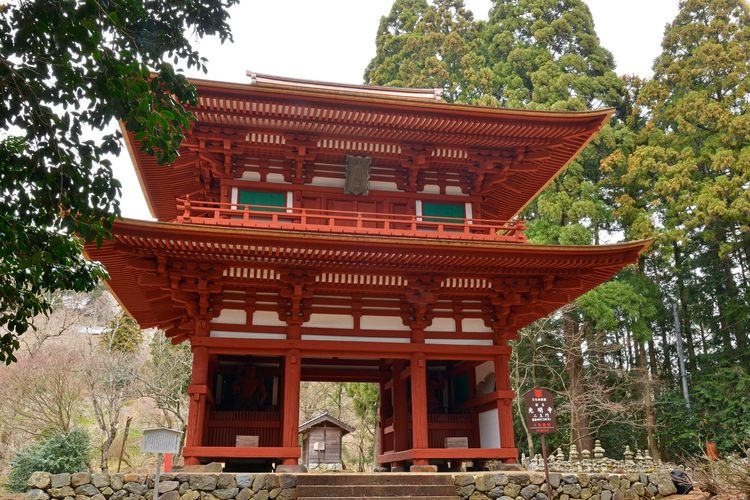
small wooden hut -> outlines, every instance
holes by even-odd
[[[343,469],[342,456],[342,442],[343,436],[354,431],[353,427],[332,416],[326,411],[308,420],[299,426],[299,433],[302,439],[302,461],[308,469],[316,469],[339,470]]]

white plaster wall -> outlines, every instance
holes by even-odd
[[[271,333],[249,332],[242,332],[226,331],[212,330],[209,337],[218,338],[250,339],[272,339],[277,340],[282,339],[286,339],[286,334],[280,333]]]
[[[273,311],[254,311],[252,318],[253,325],[264,326],[288,326],[285,322],[279,320],[277,312]]]
[[[360,328],[367,330],[400,331],[411,331],[410,327],[404,325],[401,317],[362,315],[360,319]]]
[[[452,318],[434,318],[430,326],[426,327],[424,332],[456,332],[456,327],[455,320]]]
[[[500,442],[498,413],[497,409],[492,409],[478,414],[479,425],[480,443],[480,448],[499,448],[501,444]]]
[[[457,339],[453,338],[443,339],[425,339],[425,343],[428,344],[456,345],[492,345],[492,341],[487,339]]]
[[[490,361],[487,361],[475,367],[475,371],[477,387],[477,396],[481,396],[493,392],[494,388],[494,362]]]
[[[221,310],[220,314],[216,318],[212,319],[211,323],[234,324],[246,324],[247,320],[247,312],[243,309],[228,309],[226,308]]]
[[[326,187],[343,188],[345,184],[345,180],[342,178],[338,178],[318,176],[314,176],[312,181],[312,185],[319,187]]]
[[[455,195],[468,196],[467,194],[463,192],[459,186],[446,186],[446,194],[449,195]]]
[[[492,332],[492,329],[486,326],[482,318],[462,318],[462,331],[469,333],[479,333]]]
[[[309,320],[302,325],[308,327],[326,328],[349,329],[354,329],[354,319],[352,315],[338,314],[326,314],[312,313]]]
[[[332,335],[301,334],[301,340],[330,341],[353,342],[370,342],[393,343],[410,343],[410,338],[394,337],[378,337],[333,335]]]
[[[260,173],[256,171],[244,171],[242,174],[241,179],[245,180],[254,181],[260,181],[261,179]]]
[[[438,185],[429,184],[424,186],[424,189],[419,193],[440,194],[440,186]]]
[[[399,191],[397,184],[395,182],[379,181],[369,181],[369,190],[372,191],[380,190],[381,191],[394,192]]]
[[[285,182],[283,174],[277,173],[269,173],[266,178],[266,182],[273,183],[287,183]]]

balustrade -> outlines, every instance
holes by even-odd
[[[363,234],[378,236],[392,236],[468,240],[482,240],[517,243],[524,243],[528,240],[524,234],[525,226],[523,220],[505,221],[482,219],[467,219],[444,217],[427,217],[405,214],[390,214],[325,210],[295,207],[275,207],[192,200],[186,198],[177,200],[177,223],[250,228],[335,233]]]

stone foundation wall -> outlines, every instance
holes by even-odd
[[[569,474],[550,472],[550,482],[553,492],[553,497],[562,500],[633,500],[665,497],[677,493],[669,473],[590,474],[586,473]],[[547,488],[544,473],[538,472],[480,472],[474,473],[455,474],[454,478],[459,498],[475,500],[495,499],[508,500],[547,500]]]
[[[250,473],[246,474],[214,473],[167,473],[160,476],[159,500],[290,500],[296,498],[297,474]],[[76,473],[51,474],[44,472],[34,472],[28,482],[27,500],[150,500],[153,496],[153,475],[130,474]],[[675,494],[676,490],[668,473],[589,474],[585,473],[571,474],[551,472],[550,477],[554,498],[562,500],[634,500],[658,498]],[[547,500],[544,474],[539,472],[478,472],[474,473],[457,473],[452,475],[458,498],[465,500],[499,499],[504,500]],[[378,478],[389,474],[379,473]]]
[[[287,500],[296,498],[297,475],[264,473],[246,474],[167,473],[160,475],[159,500],[266,500],[270,499]],[[153,496],[153,475],[127,474],[110,474],[82,472],[76,473],[51,474],[44,472],[34,472],[28,482],[27,500],[47,500],[51,499],[74,500],[150,500]]]

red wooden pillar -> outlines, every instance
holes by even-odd
[[[208,391],[208,376],[209,354],[206,347],[193,347],[193,357],[191,383],[188,388],[189,400],[188,427],[187,428],[185,446],[188,447],[197,447],[202,446],[205,425],[206,403]],[[195,456],[185,456],[185,465],[199,465],[199,457]]]
[[[472,429],[469,441],[469,447],[473,447],[480,448],[480,437],[479,414],[475,405],[471,407],[470,414]],[[469,400],[471,401],[477,397],[477,390],[476,369],[477,363],[473,362],[467,364],[469,365],[469,369],[467,373],[467,377],[469,381]]]
[[[513,426],[512,403],[512,399],[505,397],[497,398],[497,403],[499,426],[500,444],[501,448],[515,448]],[[496,386],[497,391],[510,391],[510,380],[509,359],[509,355],[500,355],[495,357],[494,362],[495,366]],[[514,459],[508,459],[505,461],[514,462]]]
[[[300,350],[292,349],[287,352],[284,362],[284,387],[283,408],[282,431],[282,447],[298,447],[299,420],[299,402],[301,370]],[[282,465],[297,465],[297,458],[283,458]]]
[[[391,365],[392,375],[392,396],[393,418],[393,452],[402,451],[407,448],[408,433],[408,410],[407,406],[408,400],[408,396],[406,390],[406,381],[401,378],[401,373],[405,367],[405,363],[401,361],[396,361]],[[393,467],[403,466],[403,463],[392,464]]]
[[[387,401],[386,400],[386,386],[385,382],[381,380],[379,384],[379,407],[378,424],[376,438],[376,455],[381,455],[385,450],[384,442],[385,434],[385,419]]]
[[[429,447],[428,438],[427,392],[426,373],[426,358],[424,353],[415,353],[411,359],[411,388],[412,410],[412,448],[417,449],[424,449]],[[413,464],[419,466],[424,465],[428,465],[428,460],[424,459],[415,459]]]

